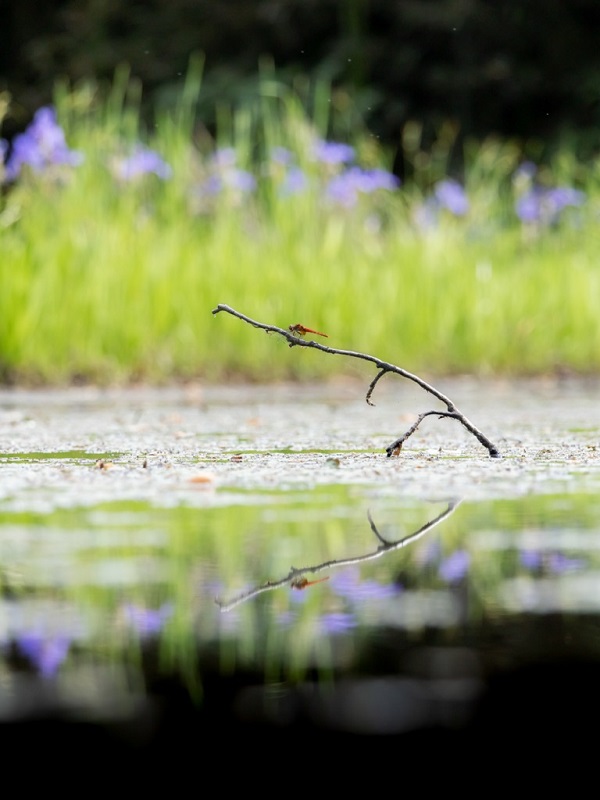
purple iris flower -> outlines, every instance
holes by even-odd
[[[435,184],[433,194],[427,197],[422,203],[418,205],[413,215],[416,224],[419,229],[426,231],[436,227],[439,221],[440,212],[445,209],[455,216],[463,216],[468,213],[470,206],[468,198],[462,185],[453,179],[445,179]]]
[[[366,170],[359,167],[352,167],[341,173],[331,178],[327,186],[327,195],[334,202],[347,207],[353,206],[357,201],[359,193],[371,193],[381,189],[393,190],[399,186],[400,182],[393,174],[381,169]]]
[[[576,190],[570,187],[558,187],[547,190],[546,195],[547,202],[553,213],[558,214],[567,207],[577,207],[582,205],[585,200],[585,195],[582,191]]]
[[[520,220],[525,223],[539,222],[542,216],[543,191],[538,188],[534,188],[527,192],[521,197],[517,199],[515,206],[516,213]]]
[[[53,677],[66,658],[69,650],[70,641],[66,636],[62,635],[52,637],[33,632],[28,632],[17,636],[17,647],[30,661],[45,678]]]
[[[347,173],[343,173],[333,177],[328,183],[326,190],[327,196],[331,201],[338,205],[346,207],[351,207],[356,204],[358,197],[358,192],[355,182],[349,177]]]
[[[532,188],[518,198],[515,204],[516,214],[523,223],[535,223],[552,224],[557,222],[565,208],[581,206],[585,200],[585,194],[570,187],[559,187],[548,189],[537,186]]]
[[[5,172],[7,180],[15,180],[20,173],[23,166],[27,165],[36,171],[41,171],[53,165],[69,165],[74,166],[80,164],[83,159],[81,154],[68,148],[63,130],[57,122],[55,110],[51,107],[42,107],[36,112],[32,121],[25,131],[14,138],[12,145],[12,150],[7,161]]]
[[[253,175],[245,171],[234,168],[228,170],[222,174],[211,175],[198,189],[199,193],[215,196],[226,190],[236,190],[244,194],[252,192],[256,187],[256,181]]]
[[[298,167],[292,167],[287,172],[283,180],[279,189],[280,194],[284,196],[288,196],[301,193],[308,187],[308,180],[306,174]]]
[[[196,189],[198,194],[217,195],[223,190],[223,180],[217,175],[212,175],[204,181],[202,185]]]
[[[413,212],[413,218],[416,225],[421,231],[427,231],[436,227],[438,223],[439,211],[438,205],[434,198],[430,197],[423,202],[416,206]]]
[[[439,574],[442,580],[451,583],[457,582],[464,578],[468,571],[470,564],[470,556],[468,552],[464,550],[457,550],[442,562],[439,567]]]
[[[250,193],[256,189],[256,178],[249,172],[244,170],[236,169],[228,172],[223,176],[224,182],[228,188],[237,190],[243,193]]]
[[[316,160],[324,164],[337,165],[351,162],[355,156],[355,152],[354,148],[346,144],[332,141],[318,140],[313,147],[313,155]]]
[[[218,148],[213,154],[211,161],[219,170],[225,170],[235,166],[237,159],[237,155],[235,149],[231,147]]]
[[[132,604],[125,605],[123,609],[126,619],[135,630],[143,637],[149,637],[157,635],[162,629],[167,620],[173,615],[173,604],[167,603],[156,609],[150,609]]]
[[[469,211],[469,201],[465,191],[461,184],[452,179],[444,179],[436,184],[434,188],[434,193],[436,200],[440,207],[449,211],[456,216],[463,216]]]
[[[172,175],[172,169],[162,158],[159,154],[152,150],[138,145],[130,156],[122,159],[117,163],[116,170],[117,176],[121,179],[126,181],[135,179],[143,175],[150,174],[154,174],[163,180],[169,179]]]
[[[351,178],[354,182],[358,190],[364,193],[370,193],[382,189],[392,191],[400,186],[400,180],[393,174],[385,170],[377,168],[369,170],[354,167],[349,170]]]
[[[253,192],[256,187],[256,179],[250,172],[240,169],[236,166],[237,155],[233,147],[217,149],[211,159],[211,174],[196,190],[199,195],[216,196],[227,190],[233,190],[245,194]]]
[[[291,164],[293,160],[293,156],[290,150],[282,146],[276,146],[270,149],[270,154],[271,160],[277,164],[287,166]]]

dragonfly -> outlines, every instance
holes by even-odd
[[[325,577],[317,580],[311,581],[304,577],[297,578],[291,581],[290,586],[295,589],[300,590],[308,587],[325,581],[329,579],[329,575]]]
[[[323,337],[328,338],[327,334],[323,333],[307,327],[299,323],[289,326],[289,330],[296,335],[302,337],[306,336],[307,333],[318,335]]]

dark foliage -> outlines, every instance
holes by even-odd
[[[11,121],[18,127],[36,107],[50,99],[54,80],[62,74],[74,81],[90,76],[110,78],[118,64],[129,63],[133,74],[142,79],[149,102],[159,93],[163,103],[180,83],[191,53],[200,51],[206,55],[205,86],[208,97],[235,100],[253,91],[259,60],[268,55],[284,77],[300,73],[326,76],[347,90],[347,96],[370,127],[386,141],[396,145],[406,119],[423,120],[433,127],[444,119],[456,119],[463,134],[485,135],[491,132],[528,137],[553,138],[567,130],[581,142],[594,143],[594,132],[600,121],[598,90],[600,67],[597,46],[600,12],[598,0],[523,0],[499,3],[495,0],[256,0],[142,0],[123,3],[112,0],[47,0],[43,5],[30,0],[0,0],[0,87],[9,89],[24,119]]]

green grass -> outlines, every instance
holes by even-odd
[[[196,377],[215,381],[235,376],[260,380],[316,377],[357,370],[357,364],[294,348],[224,315],[211,316],[212,307],[222,301],[263,322],[284,327],[296,321],[328,332],[332,346],[363,350],[417,373],[523,374],[565,370],[587,373],[600,372],[599,164],[581,165],[565,150],[539,176],[548,184],[576,186],[587,193],[583,206],[567,210],[556,226],[524,227],[514,212],[514,172],[522,156],[516,145],[492,140],[467,145],[465,182],[471,209],[463,218],[444,212],[432,228],[420,229],[415,218],[434,182],[444,177],[450,144],[446,130],[430,153],[419,150],[418,130],[408,129],[404,144],[410,178],[399,191],[362,196],[354,208],[329,206],[318,187],[295,196],[280,196],[278,166],[264,160],[270,146],[284,145],[295,153],[298,164],[318,182],[320,169],[308,159],[308,142],[317,135],[325,137],[328,122],[322,98],[309,119],[292,93],[277,94],[267,81],[262,105],[222,114],[216,143],[193,120],[192,108],[201,82],[192,70],[178,110],[158,116],[151,133],[142,132],[136,108],[139,88],[119,76],[106,100],[92,87],[57,92],[57,105],[69,146],[86,156],[81,166],[23,174],[0,201],[0,379],[44,382],[162,380]],[[239,164],[258,175],[258,191],[249,197],[231,192],[213,199],[198,194],[197,185],[206,178],[209,155],[216,146],[234,146]],[[173,169],[173,176],[164,182],[152,174],[130,183],[116,180],[109,165],[139,139],[158,152]],[[355,143],[360,163],[370,167],[388,163],[371,136],[359,130]]]

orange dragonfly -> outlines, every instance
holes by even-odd
[[[304,577],[297,578],[291,581],[290,586],[295,589],[300,590],[304,589],[308,587],[325,581],[329,579],[329,575],[325,577],[317,580],[311,581]]]
[[[289,330],[296,335],[302,337],[309,333],[317,335],[328,338],[327,334],[323,333],[307,327],[299,323],[289,326]]]

